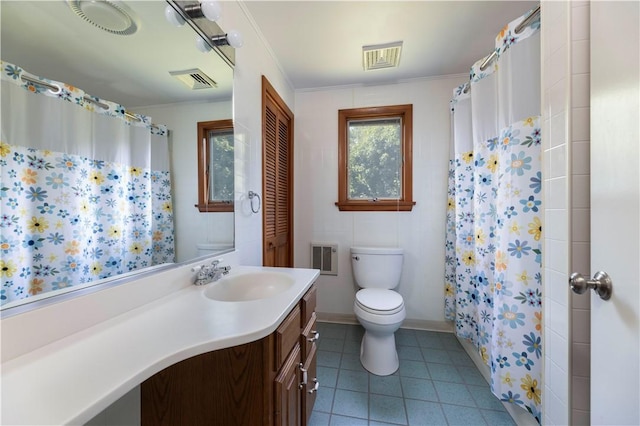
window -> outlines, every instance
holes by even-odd
[[[234,189],[234,136],[232,120],[198,122],[198,202],[196,206],[200,212],[225,212],[233,211]]]
[[[412,105],[389,106],[339,110],[339,133],[338,137],[339,147],[338,161],[339,175],[339,199],[336,204],[341,211],[410,211],[415,203],[412,199]]]

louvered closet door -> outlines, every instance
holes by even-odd
[[[271,98],[267,97],[265,104],[264,166],[264,234],[263,265],[268,266],[291,267],[293,262],[291,256],[291,180],[291,131],[290,120],[278,107]]]

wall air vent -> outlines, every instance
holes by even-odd
[[[376,45],[363,46],[363,67],[365,71],[379,69],[398,67],[403,43],[402,41],[398,41],[398,42]]]
[[[192,90],[206,89],[213,88],[217,87],[217,83],[213,79],[208,76],[202,71],[196,68],[197,69],[193,69],[178,71],[173,71],[169,72],[171,76],[179,80],[186,85]]]
[[[313,269],[319,269],[321,275],[338,275],[337,266],[337,260],[338,244],[327,244],[311,243],[311,261]]]

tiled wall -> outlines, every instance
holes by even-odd
[[[544,1],[542,5],[543,107],[544,124],[545,186],[546,206],[545,213],[544,306],[545,342],[544,424],[589,424],[589,353],[590,331],[589,295],[575,296],[569,291],[568,278],[572,271],[578,271],[586,275],[590,274],[589,166],[589,2]]]
[[[402,277],[398,291],[403,295],[407,312],[406,326],[419,326],[431,328],[445,327],[443,302],[445,222],[450,131],[450,117],[449,104],[453,89],[469,78],[465,74],[376,86],[348,87],[296,92],[295,159],[295,262],[298,267],[310,267],[310,243],[339,243],[338,276],[321,276],[318,281],[318,311],[323,314],[353,317],[353,300],[357,289],[353,280],[349,247],[356,245],[399,246],[405,250]],[[340,212],[336,206],[338,185],[338,109],[397,104],[413,104],[413,197],[416,202],[412,212]]]
[[[197,147],[197,123],[201,121],[228,119],[232,116],[231,100],[226,101],[172,104],[140,108],[136,109],[137,112],[153,117],[154,122],[166,124],[171,131],[171,162],[173,183],[175,189],[173,193],[176,243],[176,261],[180,262],[195,258],[197,254],[196,243],[216,242],[233,244],[233,213],[200,213],[194,206],[194,200],[197,200],[197,173],[196,169]]]
[[[244,4],[237,2],[222,2],[222,16],[219,22],[220,26],[227,30],[238,30],[243,34],[244,46],[236,51],[236,61],[238,65],[234,68],[233,101],[235,144],[234,148],[235,182],[235,245],[242,265],[262,265],[262,212],[255,214],[251,212],[248,191],[254,191],[262,195],[262,79],[264,74],[291,110],[295,110],[294,95],[292,87],[271,52],[269,46],[265,44],[264,38],[245,8]]]

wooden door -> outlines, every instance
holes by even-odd
[[[592,274],[601,270],[609,274],[614,285],[610,300],[601,300],[595,293],[591,293],[591,424],[640,425],[640,286],[639,282],[640,236],[640,129],[638,123],[640,115],[640,8],[639,2],[591,2],[591,262]]]
[[[263,266],[293,267],[293,114],[263,75],[263,196],[264,200],[263,217]]]

